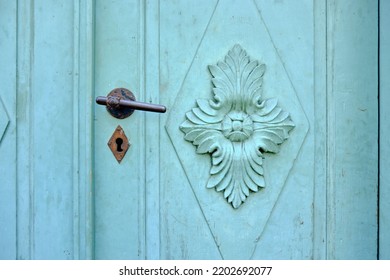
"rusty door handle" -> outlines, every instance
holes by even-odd
[[[109,113],[116,118],[123,119],[129,116],[136,110],[149,111],[149,112],[166,113],[166,107],[162,105],[148,103],[136,101],[135,97],[133,93],[127,89],[123,88],[116,88],[109,93],[107,96],[108,97],[100,96],[96,98],[96,103],[100,105],[105,105]]]

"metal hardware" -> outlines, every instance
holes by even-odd
[[[136,101],[135,97],[133,93],[127,89],[123,88],[116,88],[109,93],[107,96],[108,97],[100,96],[96,98],[96,103],[100,105],[106,105],[107,111],[114,117],[119,119],[123,119],[128,117],[136,110],[148,111],[152,112],[165,113],[166,111],[166,107],[162,105],[153,104],[142,102]]]
[[[108,143],[107,143],[110,149],[119,163],[121,162],[125,155],[131,144],[129,143],[128,139],[120,125],[118,125],[110,139]]]

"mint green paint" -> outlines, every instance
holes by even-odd
[[[16,17],[17,5],[16,1],[0,1],[0,93],[0,188],[0,259],[16,259],[16,220],[15,216],[16,210],[16,172],[15,168],[16,156],[16,85],[15,79],[16,75],[16,67],[15,63],[17,40],[16,32],[17,22]]]
[[[255,256],[261,237],[280,194],[293,167],[297,155],[301,148],[309,129],[309,123],[293,85],[265,23],[258,5],[250,0],[243,5],[240,1],[222,2],[212,4],[213,13],[207,16],[209,23],[203,30],[204,34],[200,39],[198,47],[190,57],[192,63],[183,70],[185,74],[175,99],[170,108],[166,126],[167,131],[181,165],[175,165],[177,169],[183,166],[188,182],[182,182],[194,193],[196,200],[190,208],[200,207],[206,221],[201,221],[212,234],[214,243],[212,248],[223,258],[232,259],[232,258],[247,259]],[[278,154],[264,153],[264,162],[262,166],[267,187],[258,194],[254,194],[247,197],[243,206],[236,210],[226,203],[224,196],[212,189],[206,189],[210,175],[210,156],[206,154],[201,155],[194,153],[194,146],[183,139],[183,133],[176,128],[184,125],[192,127],[182,123],[187,119],[200,123],[187,112],[194,108],[195,99],[210,100],[210,94],[215,86],[210,81],[216,81],[215,74],[207,69],[208,65],[214,65],[224,57],[237,42],[249,54],[253,61],[257,61],[261,64],[267,65],[267,69],[262,80],[262,101],[266,100],[266,107],[272,111],[277,104],[271,98],[277,98],[279,107],[289,112],[296,127],[291,131],[290,138],[295,141],[285,141]],[[269,149],[276,152],[277,147],[276,143],[265,146],[262,137],[265,135],[259,132],[255,137],[251,137],[245,145],[260,145],[265,150]],[[226,137],[227,148],[234,145],[237,153],[233,153],[234,149],[230,150],[234,156],[240,155],[241,142],[232,142]],[[223,118],[230,110],[229,106],[220,108],[218,117]],[[243,176],[239,167],[234,171],[237,178]],[[180,209],[172,210],[172,215],[177,215]],[[291,128],[291,123],[286,119],[287,128]],[[223,95],[219,88],[217,92],[221,99]],[[282,113],[281,124],[287,116]],[[261,72],[265,69],[261,65],[257,70]],[[261,119],[257,118],[255,123],[257,127]],[[222,212],[226,219],[220,219]],[[233,205],[237,206],[241,201],[237,201]],[[225,30],[218,33],[214,30]],[[222,140],[226,139],[222,132]],[[177,250],[174,254],[182,254]],[[276,107],[274,113],[279,113]],[[228,106],[230,100],[226,98]],[[234,105],[246,104],[242,102]],[[256,151],[255,147],[250,151]],[[308,197],[307,202],[312,199]]]
[[[1,1],[1,23],[2,29],[1,52],[3,56],[1,66],[1,97],[9,116],[10,122],[0,145],[0,177],[1,217],[0,221],[1,249],[1,258],[14,259],[74,259],[91,257],[91,217],[90,212],[91,188],[91,154],[90,129],[92,125],[91,112],[92,99],[88,95],[91,91],[88,64],[92,65],[88,55],[92,55],[88,46],[91,42],[90,16],[92,11],[89,2],[68,1],[59,5],[55,2],[33,1]]]
[[[327,39],[327,113],[328,117],[327,126],[327,222],[327,258],[336,259],[375,259],[377,255],[376,245],[377,241],[377,220],[378,168],[378,58],[377,54],[378,40],[378,7],[376,1],[335,1],[327,1],[328,16]]]
[[[380,259],[390,259],[390,203],[390,175],[387,171],[390,165],[390,148],[389,144],[390,130],[390,115],[389,111],[390,97],[390,83],[388,78],[390,74],[390,17],[390,2],[381,0],[380,4],[380,83],[380,163],[380,206],[379,213],[380,217],[379,254]]]
[[[248,1],[78,1],[10,1],[0,0],[0,85],[0,135],[0,259],[249,259],[375,259],[378,251],[381,258],[388,258],[387,176],[381,173],[380,241],[377,249],[378,109],[377,5],[375,1],[270,1],[266,0]],[[213,85],[210,80],[219,76],[206,68],[222,60],[235,44],[240,45],[251,58],[268,67],[262,77],[262,101],[277,98],[279,108],[288,113],[295,125],[277,153],[264,153],[261,166],[266,187],[246,197],[244,205],[234,209],[220,192],[206,188],[212,159],[208,153],[196,154],[194,144],[185,140],[179,126],[186,121],[186,113],[205,107],[195,100],[213,100]],[[162,115],[138,112],[126,120],[113,119],[103,108],[94,105],[94,96],[106,94],[115,87],[126,87],[134,92],[138,100],[167,105],[169,113]],[[120,165],[115,159],[106,143],[119,123],[132,145]],[[386,170],[386,114],[384,108],[387,96],[381,93],[381,170]],[[230,128],[238,127],[237,121],[242,115],[234,113],[225,122],[226,141],[242,144],[244,135],[229,137]],[[386,34],[382,26],[381,55],[381,75],[386,76]],[[381,4],[381,11],[386,15],[387,4]],[[253,136],[255,130],[247,129],[245,135]],[[381,91],[386,91],[386,83],[382,78]],[[264,106],[277,109],[265,101]]]
[[[95,259],[145,259],[145,174],[146,170],[145,155],[146,148],[145,141],[145,112],[136,112],[129,118],[122,120],[114,119],[103,106],[95,107],[94,140],[95,151],[94,168],[94,204],[95,226],[94,230],[95,242]],[[95,29],[94,92],[95,96],[105,96],[113,89],[119,87],[129,88],[135,95],[137,100],[146,101],[141,83],[144,71],[141,49],[144,31],[141,27],[140,16],[145,12],[141,1],[134,0],[125,2],[121,0],[110,2],[103,0],[95,2]],[[131,145],[124,158],[119,165],[108,146],[107,143],[118,125],[122,127]]]

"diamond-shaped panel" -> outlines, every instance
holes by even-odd
[[[166,128],[187,176],[191,187],[198,201],[221,255],[226,259],[249,259],[253,252],[292,167],[309,128],[307,119],[289,78],[255,4],[250,0],[246,5],[241,1],[220,1],[212,17],[184,81],[171,110],[166,124]],[[184,139],[184,135],[179,127],[186,119],[186,113],[192,110],[198,99],[210,100],[213,96],[212,76],[208,69],[208,65],[216,65],[235,44],[242,46],[247,52],[250,57],[266,65],[266,71],[263,77],[262,94],[262,100],[276,98],[280,107],[289,112],[296,127],[290,132],[289,139],[282,145],[278,154],[265,154],[263,165],[266,186],[253,195],[248,196],[243,205],[235,209],[229,204],[221,193],[206,187],[210,175],[211,161],[210,154],[197,154],[194,145]]]
[[[9,118],[6,111],[3,103],[0,97],[0,144],[2,139],[9,122]]]

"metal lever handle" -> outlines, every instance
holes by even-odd
[[[118,106],[122,106],[130,108],[135,110],[150,111],[150,112],[165,113],[166,111],[166,107],[162,105],[153,104],[149,103],[121,99],[117,97],[106,97],[100,96],[96,98],[96,103],[100,105]]]
[[[166,113],[166,107],[162,105],[148,103],[136,101],[134,94],[130,91],[124,88],[116,88],[109,93],[107,97],[102,96],[96,97],[96,103],[100,105],[105,105],[109,113],[113,116],[117,118],[121,119],[125,118],[129,116],[136,110],[149,111],[149,112]]]

